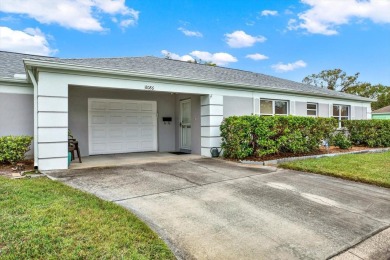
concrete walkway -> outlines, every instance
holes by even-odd
[[[186,259],[325,259],[346,251],[380,231],[390,226],[390,190],[369,185],[318,175],[264,167],[246,166],[213,159],[183,159],[118,167],[75,170],[51,173],[50,176],[71,186],[91,193],[129,209],[150,225],[168,244],[179,258]],[[387,259],[386,252],[376,251],[376,259]]]
[[[369,259],[376,260],[390,260],[390,228],[386,228],[386,229],[370,237],[358,244],[350,248],[346,251],[330,259],[333,260],[365,260]]]

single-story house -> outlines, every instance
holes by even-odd
[[[372,111],[372,119],[390,119],[390,106],[386,106],[386,107],[381,108],[374,111]]]
[[[210,157],[210,147],[220,147],[221,140],[219,127],[224,117],[235,115],[290,115],[332,117],[339,119],[366,119],[371,117],[370,99],[320,88],[254,72],[205,65],[154,57],[95,58],[66,59],[23,54],[1,51],[0,56],[0,136],[9,135],[30,135],[34,137],[33,150],[35,166],[42,170],[63,169],[68,168],[68,128],[78,140],[82,156],[150,151],[181,151]]]

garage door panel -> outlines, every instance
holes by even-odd
[[[93,110],[100,110],[98,111],[106,110],[106,102],[100,101],[91,101],[90,109]]]
[[[141,128],[141,136],[144,140],[144,138],[148,138],[152,139],[154,134],[154,132],[152,128]]]
[[[120,114],[116,114],[117,113],[113,114],[110,114],[109,117],[109,122],[111,125],[114,124],[122,124],[123,122],[123,116],[125,115]]]
[[[89,108],[90,150],[90,154],[102,154],[119,153],[149,151],[157,151],[157,131],[156,102],[152,101],[111,100],[104,99],[100,100],[94,100],[89,102]]]
[[[100,114],[92,113],[91,118],[91,123],[94,124],[106,124],[106,115],[104,114]]]
[[[123,110],[123,108],[124,104],[121,102],[109,102],[108,109],[110,111],[114,111]]]
[[[129,142],[124,144],[124,149],[128,151],[133,152],[140,151],[139,142],[140,141],[135,141],[133,142]]]
[[[136,115],[128,116],[130,115],[126,116],[126,118],[125,123],[131,125],[138,125],[139,123],[139,117]]]
[[[106,130],[107,132],[106,128],[101,127],[97,126],[95,126],[91,128],[91,132],[92,136],[96,140],[103,138],[105,139],[106,137]]]
[[[113,141],[109,143],[109,150],[115,152],[119,153],[124,151],[123,147],[123,143],[120,141],[118,141],[116,142]]]
[[[145,150],[145,151],[149,149],[152,149],[153,145],[153,142],[151,141],[140,141],[141,148]]]
[[[107,149],[107,144],[105,143],[95,143],[91,144],[91,150],[93,154],[104,153]]]
[[[141,111],[144,112],[152,112],[153,110],[153,104],[151,103],[143,103],[141,106]]]
[[[109,136],[110,138],[123,139],[124,135],[123,132],[123,128],[118,127],[116,128],[110,128],[109,131]]]
[[[125,137],[129,139],[134,139],[139,138],[139,128],[137,127],[127,127],[125,133]]]
[[[140,111],[140,104],[135,102],[130,102],[132,101],[128,102],[127,102],[124,107],[126,111],[136,112]]]
[[[154,117],[156,116],[152,115],[145,115],[139,118],[142,120],[140,120],[141,124],[145,125],[149,125],[147,124],[152,125],[154,122]]]

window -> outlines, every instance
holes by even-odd
[[[308,116],[312,116],[316,117],[317,116],[317,112],[318,104],[316,103],[307,103],[307,114]]]
[[[341,127],[341,121],[344,120],[348,120],[350,116],[350,107],[346,105],[333,105],[333,117],[337,119],[339,122],[339,127]]]
[[[260,100],[260,114],[263,115],[288,115],[288,101],[276,100],[269,100],[264,99]]]

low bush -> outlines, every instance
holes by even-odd
[[[221,135],[225,141],[223,142],[222,146],[225,155],[230,158],[244,158],[253,154],[253,145],[252,126],[251,122],[250,117],[240,117],[234,116],[226,118],[220,127]]]
[[[372,120],[352,120],[344,121],[344,126],[348,130],[350,137],[351,142],[355,145],[361,145],[371,147],[390,147],[390,120],[382,120],[374,119]]]
[[[4,137],[0,137],[0,163],[9,163],[14,164],[21,161],[25,159],[25,154],[30,150],[30,146],[33,138],[29,136],[2,136]]]
[[[334,135],[331,139],[331,143],[335,146],[339,147],[341,149],[348,149],[352,147],[352,143],[348,137],[342,132],[338,132],[338,133]]]
[[[318,150],[321,144],[321,140],[329,138],[337,126],[337,120],[330,118],[317,118],[309,117],[287,116],[259,117],[261,116],[234,116],[225,119],[221,125],[222,147],[224,152],[224,156],[230,158],[241,159],[250,156],[261,156],[282,153],[309,153]]]

